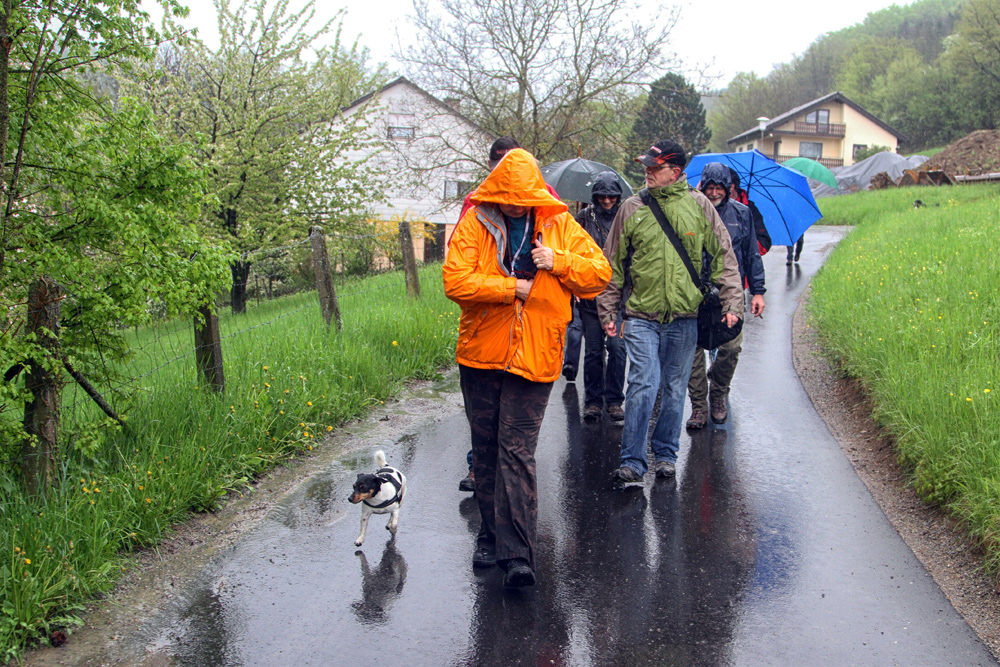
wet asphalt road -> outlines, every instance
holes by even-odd
[[[677,481],[656,481],[648,474],[644,488],[614,491],[607,476],[617,465],[621,430],[607,422],[594,426],[581,421],[582,387],[560,381],[554,385],[537,452],[540,498],[537,588],[505,592],[498,569],[475,573],[470,563],[478,521],[476,504],[456,487],[465,470],[468,433],[453,372],[439,389],[453,409],[395,442],[369,443],[315,475],[275,506],[263,524],[203,570],[196,583],[140,631],[147,649],[183,665],[577,665],[986,665],[995,663],[888,523],[817,414],[794,373],[791,354],[791,321],[798,297],[842,233],[829,227],[808,231],[801,263],[787,269],[782,246],[765,256],[768,289],[764,320],[750,320],[731,396],[731,418],[725,426],[682,435]],[[407,474],[409,487],[396,540],[388,540],[385,515],[372,517],[364,549],[354,553],[360,511],[346,501],[355,472],[374,470],[371,455],[377,445]]]

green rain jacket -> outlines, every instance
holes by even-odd
[[[680,257],[649,208],[635,195],[623,202],[608,235],[604,251],[613,269],[611,281],[596,301],[603,326],[617,318],[624,282],[624,262],[631,246],[633,250],[631,267],[632,291],[625,304],[625,317],[635,317],[666,323],[678,318],[696,318],[702,297]],[[711,202],[701,192],[689,189],[685,174],[672,184],[650,190],[681,240],[697,272],[701,273],[704,249],[712,259],[711,281],[719,285],[724,314],[732,312],[742,319],[744,307],[737,260],[732,248],[729,233]]]

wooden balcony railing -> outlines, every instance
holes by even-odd
[[[828,168],[843,166],[844,162],[842,158],[813,158],[822,165]],[[771,158],[780,163],[782,163],[791,158],[801,156],[787,155],[783,155],[773,156],[772,154]]]
[[[845,137],[846,124],[822,123],[810,123],[795,121],[794,126],[794,133],[813,136],[838,137]]]

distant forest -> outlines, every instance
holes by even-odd
[[[761,78],[752,73],[740,73],[722,93],[706,118],[712,133],[711,148],[727,151],[726,140],[755,126],[757,116],[772,117],[838,89],[903,134],[906,140],[900,148],[907,153],[947,144],[976,129],[996,129],[1000,110],[1000,0],[920,0],[906,7],[894,6],[869,14],[863,23],[819,37],[804,53]]]

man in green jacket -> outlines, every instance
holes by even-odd
[[[647,470],[646,443],[649,424],[658,391],[662,388],[660,410],[651,440],[657,478],[674,476],[685,396],[696,346],[698,309],[702,298],[685,265],[651,211],[636,195],[623,202],[609,233],[604,251],[614,269],[611,281],[597,300],[600,322],[609,336],[618,335],[615,319],[622,301],[627,272],[632,291],[625,298],[622,332],[630,364],[628,374],[620,467],[612,474],[617,483],[640,484]],[[700,275],[704,252],[712,258],[711,281],[719,285],[725,323],[732,327],[743,314],[743,296],[738,267],[727,229],[710,201],[699,191],[690,189],[683,171],[686,160],[684,149],[674,141],[660,140],[636,160],[645,166],[645,184],[683,244],[696,270]]]

